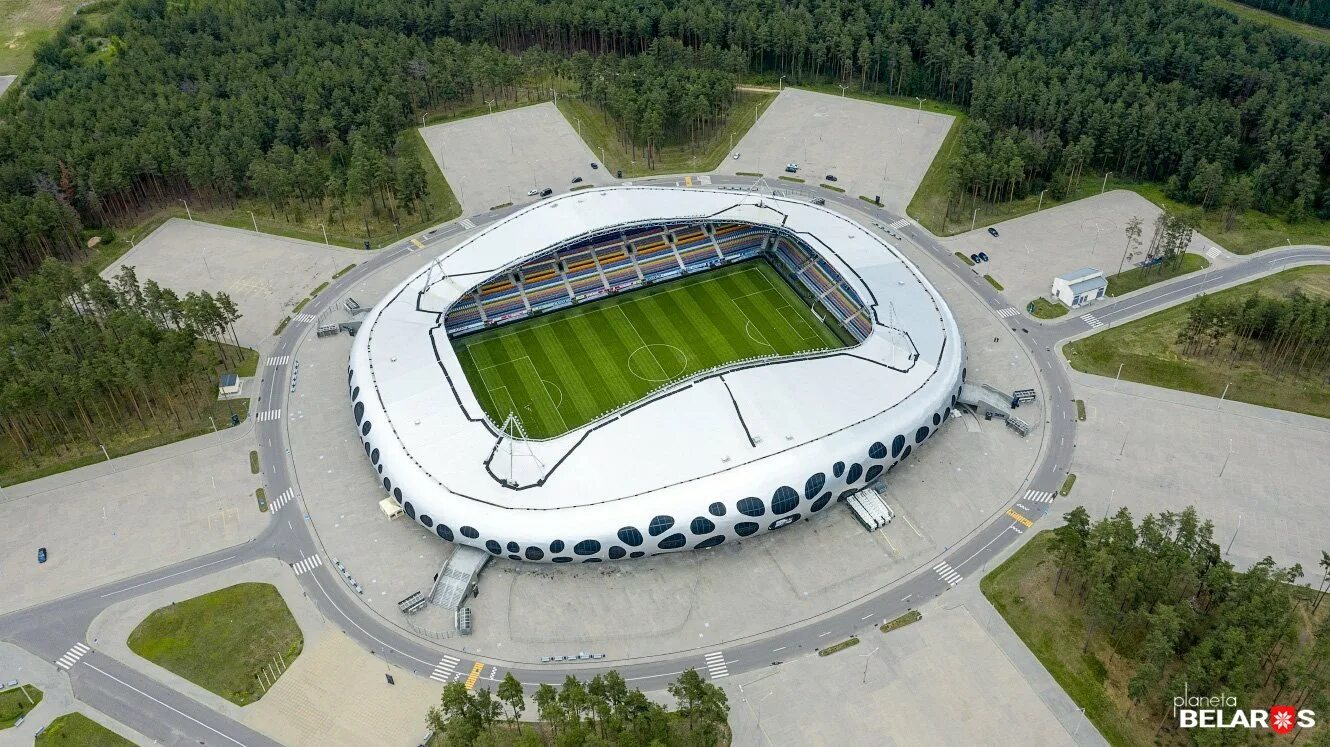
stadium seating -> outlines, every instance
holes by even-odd
[[[703,226],[645,226],[584,240],[489,281],[457,301],[446,313],[445,324],[450,335],[463,334],[490,325],[526,317],[531,311],[543,311],[574,303],[581,297],[625,289],[646,281],[660,280],[705,269],[722,260],[737,261],[768,252],[771,259],[787,268],[859,341],[871,334],[871,315],[860,312],[864,304],[827,261],[797,241],[783,236],[771,241],[772,228],[739,224],[723,224],[709,231]]]

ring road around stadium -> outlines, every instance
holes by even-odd
[[[593,562],[712,547],[811,519],[876,480],[916,451],[947,421],[965,376],[965,348],[956,323],[940,294],[899,251],[845,216],[802,200],[709,189],[621,187],[578,191],[534,204],[459,244],[396,287],[365,317],[352,350],[348,378],[354,421],[381,485],[406,514],[441,537],[519,561]]]

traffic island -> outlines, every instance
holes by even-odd
[[[818,655],[823,657],[831,655],[843,650],[860,644],[860,639],[855,637],[846,640],[818,650]]]
[[[275,587],[264,583],[243,583],[156,609],[129,634],[127,645],[134,653],[242,707],[258,700],[303,651],[303,637],[296,621]]]
[[[42,691],[30,685],[21,685],[0,691],[0,730],[9,729],[17,724],[42,701],[43,697]]]
[[[55,747],[59,745],[68,745],[72,747],[133,747],[134,743],[83,715],[77,712],[71,712],[55,719],[37,735],[33,747]]]
[[[879,630],[883,633],[887,633],[909,625],[922,619],[922,614],[917,610],[912,610],[880,626]]]

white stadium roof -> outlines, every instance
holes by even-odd
[[[480,537],[456,540],[481,545],[489,538],[525,546],[593,538],[606,545],[619,527],[638,526],[661,512],[688,520],[719,500],[730,505],[725,522],[735,518],[733,502],[744,495],[771,497],[771,486],[790,485],[802,493],[804,477],[820,471],[833,483],[835,462],[869,463],[863,453],[872,443],[929,430],[960,386],[965,350],[954,319],[934,287],[895,248],[845,216],[800,200],[709,189],[618,187],[580,191],[536,203],[469,238],[399,285],[369,314],[357,337],[351,357],[352,385],[363,390],[358,400],[374,430],[364,438],[379,452],[377,466],[430,523],[477,527]],[[443,327],[442,314],[463,293],[497,273],[555,246],[616,225],[704,221],[779,225],[822,255],[874,311],[874,330],[861,345],[815,356],[734,368],[675,386],[611,415],[549,440],[510,443],[486,420]]]

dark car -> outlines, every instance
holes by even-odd
[[[996,228],[990,226],[987,230],[990,235],[994,237],[998,237],[999,233]]]
[[[825,199],[820,197],[816,197],[811,200],[812,204],[817,205],[825,205]]]
[[[978,254],[979,259],[986,263],[990,260],[988,256],[985,252],[981,251]]]
[[[553,191],[552,189],[547,187],[543,189],[540,193],[540,197],[547,197],[551,195]]]
[[[975,264],[979,264],[981,260],[980,259],[978,254],[971,254],[970,257],[971,261]]]
[[[599,168],[599,164],[595,162],[591,162],[589,166],[593,169],[597,169]]]
[[[838,181],[837,177],[831,174],[827,174],[824,179],[828,182],[834,182]]]
[[[39,564],[44,564],[47,560],[47,549],[44,547],[40,547],[37,552],[37,559]]]
[[[578,176],[575,176],[571,181],[571,183],[575,184],[583,181],[582,177]]]

